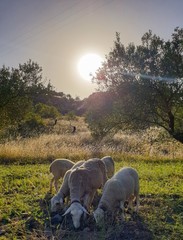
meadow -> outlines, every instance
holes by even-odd
[[[49,165],[52,160],[56,158],[68,158],[76,162],[82,159],[88,159],[92,157],[102,157],[106,155],[111,155],[115,162],[115,167],[116,171],[124,166],[132,166],[138,170],[140,178],[140,200],[141,204],[139,212],[137,216],[128,216],[125,223],[120,223],[107,225],[107,228],[100,229],[94,228],[87,233],[70,232],[66,231],[60,232],[59,225],[54,231],[56,237],[54,239],[86,239],[86,234],[88,239],[131,239],[145,239],[178,240],[182,239],[183,233],[183,146],[169,138],[163,139],[158,129],[151,129],[143,133],[117,133],[116,135],[107,137],[99,142],[93,140],[87,126],[81,118],[72,121],[72,125],[75,125],[77,130],[75,134],[71,134],[70,122],[62,119],[51,133],[32,138],[25,138],[10,139],[0,144],[0,239],[52,239],[51,229],[50,199],[54,193],[49,193],[49,185],[51,177],[49,170]]]

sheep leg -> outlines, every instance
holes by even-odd
[[[87,194],[84,196],[83,203],[83,204],[87,211],[89,210],[89,194]],[[84,215],[84,220],[85,220],[87,216],[85,212]]]
[[[124,211],[124,202],[122,201],[120,201],[120,208],[122,211],[122,213],[121,216],[123,222],[125,218]]]
[[[90,192],[92,193],[85,194],[83,201],[84,206],[88,211],[93,200],[95,193],[95,191]]]
[[[134,196],[132,195],[128,200],[129,204],[128,202],[128,210],[131,214],[133,211],[133,202]]]
[[[58,179],[55,179],[54,184],[56,191],[57,193],[58,191]]]
[[[91,205],[94,198],[94,196],[96,192],[97,191],[92,191],[92,192],[85,195],[83,201],[84,206],[87,210],[88,212]],[[84,218],[85,220],[87,215],[85,212],[84,214]]]
[[[53,177],[50,182],[50,192],[52,192],[52,188],[54,180],[54,177]]]
[[[89,198],[89,208],[91,206],[94,199],[95,195],[97,191],[95,190],[91,192]]]
[[[135,198],[136,202],[135,212],[138,212],[139,207],[140,203],[139,198],[139,183],[138,183],[135,188],[134,193]]]
[[[136,203],[135,212],[138,212],[140,203],[139,198],[139,194],[137,194],[136,199]]]

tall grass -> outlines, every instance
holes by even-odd
[[[36,162],[38,163],[51,161],[55,158],[63,157],[73,159],[71,160],[85,159],[98,156],[107,155],[118,154],[126,156],[134,156],[141,155],[139,157],[169,159],[183,158],[183,145],[169,138],[164,139],[159,137],[161,131],[155,128],[143,133],[125,133],[119,132],[113,136],[109,136],[99,141],[92,139],[91,135],[82,117],[76,120],[72,121],[72,125],[76,126],[76,133],[72,134],[71,131],[71,122],[64,120],[59,120],[57,125],[54,127],[53,131],[48,134],[43,134],[33,138],[18,138],[15,140],[8,141],[0,144],[0,163],[11,163],[15,162],[20,163]]]

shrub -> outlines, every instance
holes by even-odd
[[[60,116],[60,114],[58,110],[53,106],[49,106],[45,104],[41,103],[39,103],[35,105],[35,113],[39,115],[43,118],[56,118]]]
[[[18,132],[21,136],[26,137],[34,136],[43,133],[46,128],[46,127],[40,115],[33,113],[29,113],[21,124],[19,124],[18,128]]]

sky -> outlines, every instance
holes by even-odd
[[[38,63],[43,69],[43,78],[49,79],[56,91],[71,95],[73,98],[78,97],[82,99],[89,96],[93,92],[97,91],[97,86],[90,81],[82,78],[78,71],[77,66],[80,58],[89,53],[96,53],[104,59],[113,47],[116,32],[120,32],[121,41],[125,46],[132,42],[136,45],[141,44],[141,36],[150,29],[155,34],[166,40],[170,39],[175,27],[183,27],[183,0],[0,0],[0,66],[15,67],[26,62],[30,59]]]

